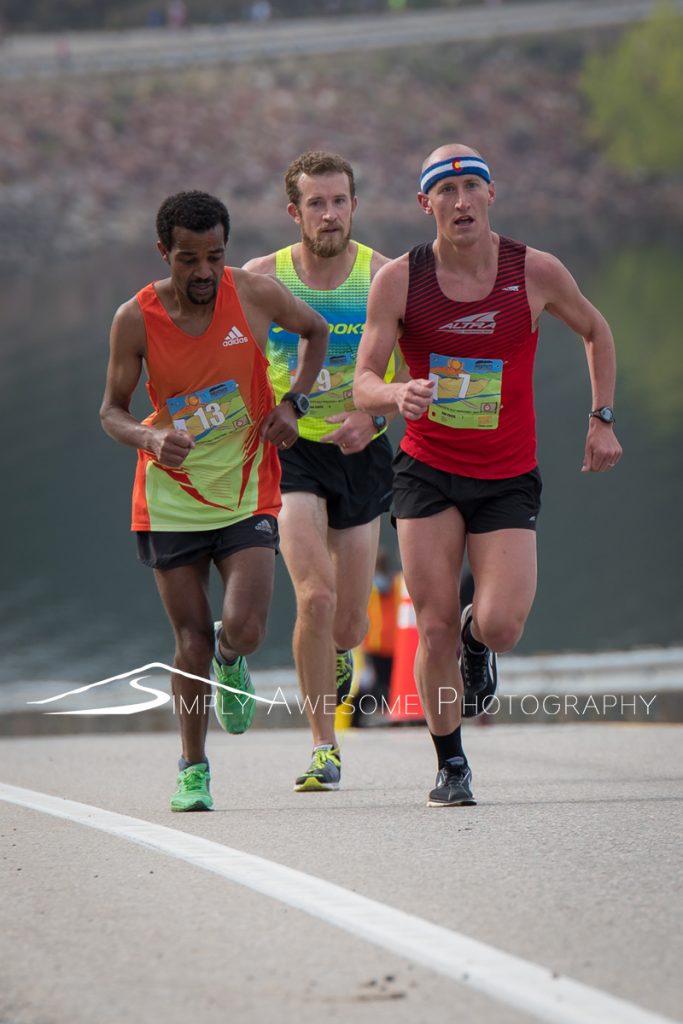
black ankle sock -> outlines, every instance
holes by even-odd
[[[208,771],[209,767],[209,763],[207,759],[198,762],[194,762],[186,760],[182,755],[178,763],[179,770],[183,771],[192,766],[196,764],[205,764]]]
[[[467,626],[464,633],[464,640],[469,650],[474,654],[483,654],[487,649],[486,645],[474,638],[471,631],[471,620]]]
[[[215,657],[219,664],[228,667],[233,667],[236,663],[239,657],[236,657],[230,660],[226,660],[221,653],[220,650],[219,640],[222,629],[222,627],[215,636],[214,651]]]
[[[462,745],[461,734],[461,726],[458,726],[452,733],[441,736],[430,733],[437,755],[439,769],[443,767],[446,761],[454,757],[461,757],[467,762]]]

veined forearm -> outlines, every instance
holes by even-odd
[[[151,442],[152,432],[151,428],[142,424],[129,413],[122,409],[114,408],[101,410],[100,416],[103,429],[112,439],[123,445],[147,450],[151,450]]]
[[[398,411],[397,397],[401,385],[396,383],[386,383],[382,377],[369,370],[364,370],[356,374],[353,391],[354,403],[357,408],[374,415],[395,416]]]
[[[613,405],[616,379],[616,354],[613,338],[608,326],[605,321],[590,335],[584,337],[584,342],[592,389],[592,407],[596,408],[607,405]]]

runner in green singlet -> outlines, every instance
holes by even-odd
[[[392,449],[385,435],[386,419],[355,410],[351,396],[357,351],[365,321],[367,297],[372,277],[388,259],[351,238],[352,219],[357,206],[353,169],[342,157],[324,152],[307,152],[294,161],[285,174],[289,213],[302,232],[300,241],[277,252],[248,262],[245,269],[277,278],[327,319],[330,330],[328,354],[312,392],[307,397],[290,392],[297,367],[298,336],[272,325],[267,352],[277,402],[288,396],[299,416],[299,438],[291,448],[281,451],[283,509],[280,518],[281,548],[296,592],[297,616],[293,642],[294,656],[314,744],[311,766],[294,782],[297,792],[338,789],[342,765],[334,729],[335,703],[349,691],[352,674],[351,649],[361,642],[367,630],[367,611],[379,536],[379,516],[390,506]]]

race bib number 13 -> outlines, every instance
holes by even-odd
[[[501,395],[503,360],[453,357],[431,353],[430,358],[430,370],[429,379],[435,383],[434,394],[435,398],[428,410],[429,419],[455,429],[496,429],[498,425]]]
[[[252,424],[237,384],[233,379],[226,381],[186,395],[170,398],[166,404],[175,428],[188,431],[196,440],[200,440],[211,434],[218,432],[222,433],[243,430]]]

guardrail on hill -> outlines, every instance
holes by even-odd
[[[504,4],[492,7],[396,13],[376,16],[300,19],[255,25],[234,23],[192,27],[176,31],[150,28],[116,32],[74,32],[51,35],[7,36],[0,46],[0,79],[141,71],[215,65],[238,62],[476,40],[614,26],[646,19],[656,7],[656,0],[565,0],[561,2]],[[683,12],[683,0],[672,0],[673,6]]]

